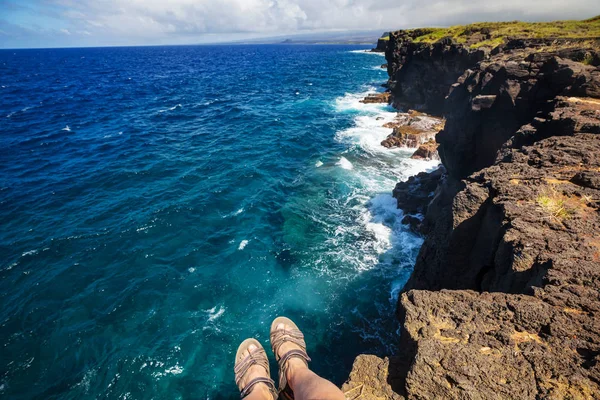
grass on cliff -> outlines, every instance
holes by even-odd
[[[508,38],[516,37],[523,38],[570,38],[575,39],[600,37],[600,15],[583,21],[571,20],[533,23],[516,21],[508,22],[487,22],[453,26],[446,28],[430,28],[409,30],[408,32],[414,34],[414,42],[433,43],[445,37],[451,37],[459,43],[466,44],[472,48],[487,47],[495,47],[503,42]],[[477,35],[490,36],[484,40],[477,40]]]
[[[537,205],[545,212],[551,216],[561,221],[573,217],[577,214],[581,215],[592,212],[596,212],[596,200],[587,195],[575,195],[567,196],[553,185],[544,188],[540,191],[536,199]]]
[[[563,195],[554,190],[548,190],[538,196],[537,201],[538,205],[546,212],[552,216],[560,220],[564,220],[569,218],[573,214],[573,210],[568,207],[566,203],[565,199]]]

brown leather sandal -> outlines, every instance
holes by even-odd
[[[288,368],[287,362],[294,357],[301,359],[307,366],[311,360],[306,351],[306,344],[304,340],[304,336],[295,323],[286,317],[278,317],[272,322],[270,333],[270,339],[272,348],[279,365],[279,391],[283,397],[290,399],[294,399],[293,393],[287,381],[286,375]],[[278,350],[284,342],[291,342],[299,346],[301,349],[292,349],[279,358]],[[279,324],[283,324],[292,328],[276,329]]]
[[[270,378],[270,374],[268,358],[262,345],[256,339],[246,339],[239,346],[236,354],[234,370],[236,384],[240,390],[242,399],[249,395],[256,384],[263,383],[267,385],[274,399],[276,400],[278,396],[274,381]],[[254,378],[243,387],[240,386],[241,381],[248,371],[254,364],[263,367],[266,371],[267,376]],[[247,351],[250,345],[256,346],[256,349],[249,351],[249,354],[243,358],[242,354]]]

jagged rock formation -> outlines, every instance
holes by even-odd
[[[420,145],[415,152],[411,157],[412,159],[435,160],[439,160],[438,147],[438,143],[433,139],[431,139],[426,142]]]
[[[386,123],[382,126],[389,128],[393,128],[393,132],[386,139],[381,142],[382,146],[390,148],[393,147],[400,147],[417,148],[435,138],[438,132],[444,127],[444,123],[443,119],[412,110],[406,113],[398,113],[394,121]],[[437,152],[437,146],[429,146],[434,147]]]
[[[410,177],[407,181],[398,183],[393,191],[393,195],[397,200],[398,208],[402,209],[406,215],[401,223],[409,224],[414,231],[424,233],[426,228],[423,224],[423,217],[427,209],[427,206],[433,197],[436,190],[445,172],[445,168],[442,167],[431,173],[422,172],[415,176]]]
[[[365,397],[377,398],[524,399],[583,399],[600,398],[600,277],[600,73],[598,51],[600,41],[588,41],[591,47],[565,40],[513,40],[493,50],[477,53],[445,40],[432,45],[411,44],[404,33],[391,33],[388,48],[389,85],[397,105],[414,98],[427,110],[444,110],[446,125],[436,138],[445,170],[421,175],[397,186],[393,194],[407,214],[425,214],[423,221],[412,226],[427,234],[412,275],[399,301],[397,314],[402,326],[400,354],[387,360],[359,358],[346,388],[353,389],[363,382]],[[368,365],[389,369],[384,383],[373,371],[363,370]],[[421,71],[442,75],[414,83]],[[466,68],[459,73],[445,61],[453,60]]]
[[[363,99],[359,101],[364,104],[379,103],[389,103],[390,99],[391,96],[389,92],[385,92],[381,93],[377,93],[366,95],[368,96]]]
[[[412,38],[421,35],[419,31],[399,31],[390,33],[390,38],[386,51],[386,58],[388,62],[388,72],[390,79],[388,86],[393,95],[394,100],[393,105],[400,109],[410,108],[440,115],[444,106],[444,100],[449,88],[466,70],[485,58],[487,50],[471,50],[448,39],[442,40],[432,45],[421,43],[413,43]]]
[[[389,41],[389,37],[384,34],[384,36],[378,39],[376,47],[371,50],[373,52],[385,52]]]

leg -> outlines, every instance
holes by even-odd
[[[309,369],[301,359],[295,358],[291,358],[288,362],[288,367],[286,376],[288,383],[293,391],[296,400],[344,400],[345,396],[339,388],[329,381],[320,377]],[[300,347],[292,342],[286,342],[279,347],[278,352],[281,356],[291,350],[292,350]],[[292,328],[281,324],[276,329]]]

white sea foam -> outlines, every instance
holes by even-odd
[[[225,312],[225,308],[221,306],[215,306],[212,308],[204,311],[208,314],[208,322],[213,322],[222,316]]]
[[[340,131],[336,135],[337,141],[360,145],[359,146],[365,151],[371,154],[388,153],[395,150],[387,149],[380,144],[385,139],[392,133],[392,129],[383,127],[384,124],[393,120],[397,113],[382,110],[376,114],[360,115],[355,118],[353,127]]]
[[[178,375],[182,373],[184,369],[180,366],[179,365],[175,365],[175,366],[169,368],[165,370],[165,374],[167,374]]]
[[[319,167],[323,166],[323,162],[319,160],[315,163],[315,167],[319,168]]]
[[[241,214],[245,211],[244,207],[242,207],[238,209],[237,210],[227,214],[223,215],[222,218],[228,218],[234,216],[240,215]]]
[[[368,50],[353,50],[349,51],[350,53],[365,54],[381,56],[385,57],[385,53],[383,52],[373,52],[367,49]]]
[[[363,92],[355,93],[346,93],[344,96],[336,98],[335,103],[335,107],[338,112],[356,111],[378,113],[386,110],[393,111],[390,107],[385,104],[377,103],[363,103],[360,101],[369,95],[378,92],[376,87],[372,86],[367,86]]]
[[[341,157],[337,164],[338,165],[342,168],[347,170],[351,170],[353,169],[353,165],[349,160],[344,157]]]
[[[244,249],[247,245],[249,242],[249,240],[242,240],[239,245],[238,248],[238,250],[244,250]]]
[[[162,113],[175,110],[175,109],[182,108],[182,104],[178,104],[174,106],[167,109],[161,110],[159,110],[159,113]]]
[[[371,86],[359,93],[348,93],[336,99],[333,107],[337,112],[354,114],[354,126],[337,132],[334,139],[347,145],[347,150],[340,154],[340,161],[336,164],[349,171],[343,179],[344,185],[350,189],[349,193],[342,198],[334,200],[331,219],[340,221],[332,230],[327,240],[327,248],[332,249],[323,258],[323,265],[316,265],[326,274],[334,273],[339,277],[339,271],[328,271],[327,258],[332,257],[346,266],[350,266],[357,272],[369,270],[376,268],[390,278],[390,296],[396,296],[406,277],[406,272],[422,243],[422,239],[412,233],[401,222],[403,215],[391,193],[396,183],[422,171],[435,168],[439,163],[435,161],[411,160],[410,156],[415,149],[387,149],[380,144],[393,130],[382,126],[387,122],[393,121],[397,114],[390,106],[383,104],[366,104],[359,102],[369,94],[376,93],[378,88]],[[337,218],[336,215],[353,215],[353,219]]]
[[[68,124],[67,126],[66,124],[65,128],[61,129],[61,131],[65,131],[70,132],[71,130],[71,129]]]

